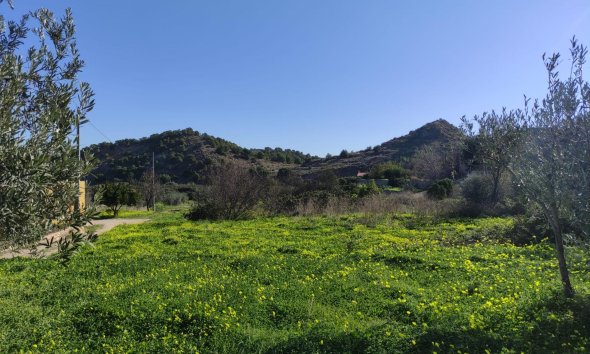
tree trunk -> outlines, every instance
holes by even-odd
[[[565,254],[562,231],[559,219],[559,215],[555,206],[552,206],[550,210],[546,209],[545,210],[547,214],[546,216],[549,222],[553,232],[555,241],[556,253],[559,266],[560,273],[562,285],[563,285],[564,295],[569,298],[574,297],[574,291],[570,281]]]
[[[502,172],[501,170],[497,170],[492,173],[493,186],[492,195],[492,202],[495,204],[499,202],[499,188]]]

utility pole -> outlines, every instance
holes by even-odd
[[[156,210],[156,198],[155,179],[155,155],[153,151],[152,154],[152,189],[153,209],[154,213]]]
[[[76,120],[76,141],[78,158],[78,162],[81,163],[81,158],[80,137],[80,117],[78,116]],[[74,208],[77,212],[81,209],[80,196],[81,183],[80,182],[81,177],[79,174],[77,184],[78,189],[76,201],[74,204]]]

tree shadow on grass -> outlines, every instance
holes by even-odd
[[[463,351],[468,352],[483,352],[487,350],[494,352],[509,351],[530,353],[577,352],[586,352],[590,343],[590,294],[577,295],[574,299],[567,299],[560,293],[556,293],[545,301],[536,303],[522,311],[523,320],[531,325],[534,329],[521,328],[521,335],[515,335],[511,328],[499,328],[495,330],[475,330],[438,326],[430,328],[416,340],[416,352],[430,352],[435,351],[439,353]]]
[[[579,294],[571,299],[566,298],[560,293],[555,293],[549,300],[531,309],[530,314],[531,318],[536,313],[543,313],[543,317],[537,322],[533,331],[524,336],[523,341],[529,345],[526,349],[532,352],[570,352],[575,350],[579,350],[584,346],[586,351],[590,342],[590,294]]]

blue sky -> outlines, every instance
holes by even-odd
[[[339,153],[341,149],[357,150],[384,142],[440,117],[457,125],[462,115],[472,116],[493,109],[521,107],[524,94],[540,98],[545,92],[545,75],[541,54],[557,51],[562,53],[562,72],[568,72],[568,47],[570,38],[575,34],[585,45],[590,45],[590,1],[586,0],[488,0],[408,1],[278,0],[140,1],[66,1],[16,0],[11,16],[43,6],[62,14],[65,7],[72,7],[76,24],[79,48],[87,64],[81,78],[91,84],[96,93],[96,107],[89,117],[94,125],[112,140],[143,137],[161,131],[188,127],[230,140],[246,147],[280,146],[319,155]],[[82,144],[86,145],[106,140],[92,125],[83,127]],[[3,4],[0,11],[9,12]]]

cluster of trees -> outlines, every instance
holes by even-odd
[[[217,161],[225,159],[247,160],[257,164],[259,159],[282,163],[299,164],[313,160],[316,157],[293,150],[277,148],[252,149],[242,148],[234,143],[189,129],[169,131],[158,134],[154,134],[147,138],[121,140],[114,143],[108,142],[90,146],[86,149],[95,156],[101,162],[89,177],[93,183],[104,183],[108,181],[116,181],[120,182],[140,179],[146,165],[151,163],[152,153],[155,152],[158,170],[171,177],[171,181],[179,183],[204,183],[207,172],[207,168]]]
[[[402,187],[406,186],[410,179],[410,171],[409,171],[396,162],[391,161],[385,163],[379,164],[373,167],[368,174],[368,178],[377,179],[389,179],[389,185],[393,187]]]
[[[312,178],[305,178],[290,169],[280,169],[275,178],[262,169],[254,169],[246,165],[233,162],[227,162],[211,169],[207,179],[208,183],[196,196],[196,203],[187,217],[194,220],[205,219],[213,220],[222,219],[238,219],[260,214],[269,215],[296,215],[298,207],[311,201],[320,208],[325,207],[331,198],[340,198],[355,201],[382,191],[374,184],[360,184],[357,178],[339,178],[333,170],[322,170]]]
[[[165,205],[179,205],[195,198],[197,187],[195,184],[177,184],[169,181],[169,178],[161,178],[164,176],[158,176],[152,169],[144,170],[144,172],[139,180],[128,182],[110,182],[97,185],[93,188],[93,193],[95,202],[104,205],[117,217],[120,209],[124,206],[129,206],[144,207],[148,210],[155,210],[156,206],[156,201]]]
[[[318,158],[295,150],[288,149],[276,148],[265,147],[264,149],[251,149],[251,155],[257,159],[263,159],[276,162],[289,163],[300,164],[311,161]]]

